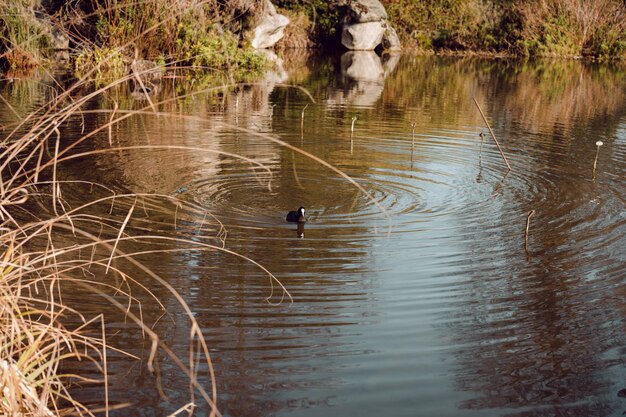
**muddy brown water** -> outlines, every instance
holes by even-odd
[[[180,237],[218,244],[219,225],[205,211],[221,221],[227,231],[225,247],[255,260],[277,276],[294,299],[277,306],[265,302],[271,288],[267,274],[248,261],[216,250],[197,251],[173,242],[126,244],[128,252],[158,246],[171,252],[137,256],[141,261],[165,279],[183,296],[202,328],[215,365],[219,408],[224,416],[619,416],[626,410],[626,334],[626,72],[624,67],[569,61],[528,62],[409,56],[381,60],[375,55],[351,54],[341,57],[295,62],[258,84],[176,98],[177,90],[165,85],[156,97],[158,116],[147,109],[94,136],[75,151],[112,147],[152,147],[121,150],[69,161],[58,168],[63,179],[95,181],[117,192],[152,193],[173,197],[203,210],[184,213],[165,198],[154,200],[162,214],[142,217],[140,207],[128,233]],[[189,402],[187,379],[161,354],[159,381],[144,364],[110,353],[110,398],[113,403],[132,402],[132,415],[161,416]],[[151,288],[169,311],[164,318],[157,304],[138,289],[145,318],[177,354],[186,359],[189,328],[182,309],[167,291],[147,278],[142,283]],[[150,345],[102,298],[69,288],[68,299],[78,301],[87,314],[108,313],[110,337],[120,347],[146,358]],[[117,100],[120,112],[148,107],[147,100],[119,93],[95,98],[85,110],[62,126],[63,139],[68,143],[109,120],[112,100]],[[0,91],[19,113],[35,109],[47,89],[29,80],[3,81]],[[99,193],[91,187],[66,184],[63,190],[69,204],[77,205]],[[509,173],[472,99],[479,101],[512,167]],[[302,231],[283,220],[287,211],[305,206],[309,220]],[[281,142],[315,155],[351,177],[369,196],[336,172]],[[102,388],[90,387],[77,394],[87,401],[102,401]],[[131,203],[120,198],[119,209],[99,214],[123,220]],[[16,117],[2,104],[2,124]],[[200,401],[195,415],[208,415],[208,407]],[[210,387],[208,372],[201,368],[200,380]],[[594,173],[597,140],[603,142]],[[302,91],[282,84],[305,87],[315,102]],[[532,209],[527,246],[524,233]],[[111,414],[129,415],[128,408]],[[158,383],[169,400],[158,394]]]

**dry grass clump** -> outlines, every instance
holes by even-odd
[[[87,320],[78,312],[62,304],[60,297],[57,279],[41,267],[45,253],[26,253],[17,247],[16,235],[5,230],[2,239],[4,252],[0,265],[0,414],[10,416],[52,416],[61,414],[71,409],[89,414],[85,407],[74,400],[67,387],[70,379],[77,383],[92,383],[96,381],[82,375],[63,375],[58,368],[67,360],[86,361],[103,371],[102,365],[106,357],[104,338],[85,334],[84,329],[103,325],[102,316]],[[71,329],[65,326],[68,316],[72,316],[74,322],[83,323]]]
[[[134,114],[112,112],[111,121],[86,134],[75,142],[61,144],[60,127],[96,95],[105,93],[112,85],[77,99],[69,98],[84,86],[80,83],[56,96],[43,108],[23,117],[17,109],[10,110],[20,119],[11,131],[5,125],[5,135],[0,141],[0,256],[0,415],[15,416],[62,415],[66,413],[93,415],[96,409],[109,410],[107,352],[117,349],[108,342],[104,324],[107,319],[107,312],[90,317],[65,301],[68,287],[105,298],[113,310],[123,312],[128,321],[134,322],[151,342],[147,364],[152,371],[157,352],[161,351],[172,360],[189,379],[189,402],[182,407],[192,411],[199,400],[208,403],[212,416],[218,415],[213,371],[207,344],[189,306],[167,281],[144,266],[136,257],[166,251],[159,242],[176,243],[170,251],[191,250],[220,250],[240,256],[224,248],[225,232],[221,224],[200,207],[185,207],[185,203],[168,196],[121,194],[101,185],[79,180],[62,182],[59,177],[60,166],[73,159],[97,155],[102,149],[78,153],[73,147]],[[189,353],[185,360],[178,358],[143,319],[140,299],[149,298],[165,309],[149,287],[162,285],[181,306],[190,321]],[[173,225],[180,231],[178,238],[155,235],[150,222],[136,220],[149,213],[157,213],[162,216],[165,210],[178,222],[192,226]],[[72,392],[85,383],[103,383],[104,398],[99,404],[85,405],[73,399]],[[64,374],[65,365],[81,361],[85,375]],[[211,383],[205,388],[198,380],[199,372],[208,373]],[[104,152],[119,152],[125,149],[112,147]],[[199,238],[197,233],[212,233],[205,239]],[[140,272],[140,280],[130,274],[131,270]],[[88,196],[76,200],[75,195]],[[125,82],[120,78],[113,85]],[[99,372],[100,378],[91,377]]]
[[[524,44],[528,52],[539,55],[585,55],[603,58],[622,56],[626,53],[626,4],[617,0],[596,0],[592,1],[578,0],[535,0],[527,2],[520,2],[518,8],[522,21],[522,36]]]
[[[530,56],[590,56],[602,59],[624,57],[626,53],[626,4],[621,0],[540,0],[518,1],[483,0],[454,0],[438,1],[384,0],[392,23],[396,26],[405,46],[423,50],[448,51],[464,51],[511,54]]]
[[[312,48],[316,46],[312,38],[313,25],[307,14],[303,11],[296,11],[287,9],[279,11],[290,19],[290,24],[285,28],[284,37],[276,44],[277,48],[285,49],[300,48],[298,49],[308,48]]]

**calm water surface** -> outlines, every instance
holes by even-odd
[[[626,398],[617,394],[626,387],[626,69],[572,61],[525,62],[408,56],[380,61],[377,56],[353,54],[307,62],[285,61],[286,72],[274,74],[266,82],[184,97],[164,83],[155,115],[145,100],[120,93],[96,97],[84,114],[65,123],[61,132],[68,142],[107,123],[115,99],[121,114],[133,108],[147,110],[99,133],[72,152],[111,147],[152,147],[121,150],[69,161],[60,168],[64,179],[96,181],[118,192],[153,193],[174,197],[215,216],[226,227],[225,247],[255,260],[272,272],[292,294],[293,304],[269,305],[270,279],[260,268],[246,260],[216,250],[200,251],[172,242],[126,246],[132,252],[157,247],[173,252],[137,256],[181,293],[203,329],[215,365],[220,412],[227,416],[617,416],[626,411]],[[186,378],[162,354],[160,382],[169,402],[158,395],[158,379],[141,363],[111,353],[110,395],[114,403],[132,402],[142,416],[160,416],[174,411],[189,401]],[[221,246],[215,218],[179,208],[164,198],[150,200],[156,211],[137,209],[128,233],[181,237]],[[138,289],[145,317],[180,356],[186,358],[189,329],[182,309],[166,290],[147,278],[141,283],[151,287],[169,310],[164,318],[157,304]],[[86,312],[109,311],[111,338],[122,348],[146,356],[150,344],[128,329],[123,316],[99,297],[75,293]],[[19,112],[32,110],[44,88],[4,80],[0,90]],[[98,191],[85,186],[66,184],[65,195],[70,205],[98,196]],[[479,101],[512,167],[509,173],[472,99]],[[302,230],[284,222],[285,212],[305,205],[310,220]],[[123,221],[132,202],[121,198],[111,216]],[[305,154],[317,156],[351,177],[363,190]],[[102,398],[96,387],[82,394],[86,399]],[[306,87],[314,102],[302,91],[279,83]],[[18,88],[34,90],[28,102]],[[531,209],[528,240],[525,245],[526,220]],[[2,123],[12,120],[11,113],[3,109]],[[596,141],[602,141],[595,172]],[[201,405],[195,415],[208,415],[208,407]],[[210,386],[208,373],[203,368],[200,378]]]

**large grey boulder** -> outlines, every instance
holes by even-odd
[[[347,48],[353,50],[373,50],[381,43],[385,31],[381,20],[372,22],[348,24],[344,24],[342,31],[341,43]]]
[[[384,22],[384,33],[382,39],[382,46],[384,50],[391,51],[401,51],[401,44],[398,36],[395,30],[388,22]]]
[[[268,0],[267,1],[264,14],[258,26],[254,30],[251,44],[254,49],[264,49],[273,47],[284,35],[284,29],[290,22],[289,18],[283,15],[278,14],[273,4]]]
[[[345,6],[346,13],[343,20],[342,35],[341,41],[344,46],[351,50],[373,50],[382,44],[383,48],[393,51],[401,50],[399,39],[395,31],[387,21],[388,15],[382,3],[378,0],[343,0],[340,4]]]
[[[358,23],[364,23],[385,20],[388,18],[386,10],[380,1],[376,0],[359,0],[357,1],[349,1],[346,3],[347,9],[347,16],[351,22]]]

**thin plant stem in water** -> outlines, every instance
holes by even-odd
[[[355,123],[358,118],[357,116],[353,116],[352,118],[351,129],[351,133],[350,137],[351,143],[350,152],[352,155],[353,151],[353,136]]]
[[[503,159],[509,171],[511,168],[507,160],[505,155],[500,146],[495,135],[488,122],[480,106],[475,98],[472,99],[475,103],[482,117],[486,124],[497,147],[500,152]]]
[[[308,104],[307,103],[303,109],[302,108],[301,117],[301,141],[303,141],[303,135],[304,123],[305,111],[308,106]]]
[[[595,181],[595,175],[598,157],[600,148],[603,144],[603,142],[601,141],[597,141],[596,144],[597,148],[596,155],[594,160],[592,176]]]
[[[415,136],[415,132],[416,122],[412,122],[411,124],[412,128],[412,137],[411,156],[411,169],[413,169],[414,159],[414,150]]]
[[[484,141],[484,135],[481,131],[479,134],[479,135],[481,138],[481,142],[480,151],[479,156],[480,154],[480,158],[482,158],[482,152]]]
[[[305,111],[309,104],[306,104],[301,113],[301,117],[302,123],[303,124],[305,113]]]
[[[525,248],[528,253],[528,237],[529,233],[530,221],[531,217],[533,217],[535,213],[535,210],[532,210],[528,213],[527,218],[525,233]]]

